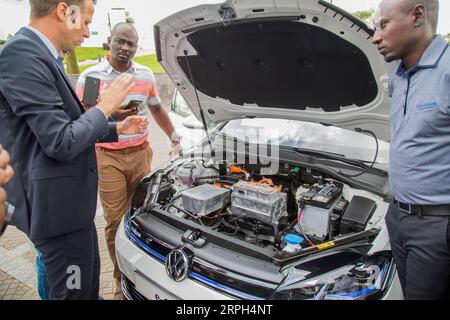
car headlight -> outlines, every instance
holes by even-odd
[[[395,273],[395,266],[390,252],[382,252],[374,255],[365,257],[355,264],[343,267],[329,273],[314,278],[299,282],[295,282],[287,285],[283,285],[273,294],[272,299],[292,300],[370,300],[382,298],[392,283]]]

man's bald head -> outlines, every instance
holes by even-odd
[[[111,61],[115,67],[119,69],[124,68],[124,70],[128,68],[137,51],[138,47],[138,39],[139,41],[138,33],[134,26],[128,23],[120,23],[115,25],[108,40],[108,44],[110,48],[111,52]]]
[[[439,15],[439,0],[383,0],[381,4],[380,3],[380,8],[384,8],[390,10],[388,9],[393,7],[400,8],[406,14],[412,11],[415,7],[419,5],[423,5],[427,10],[427,21],[430,25],[435,33],[437,32],[438,19]]]
[[[113,28],[111,32],[111,37],[113,37],[119,32],[127,29],[132,31],[135,33],[136,37],[138,37],[138,33],[136,29],[132,24],[125,22],[120,22],[122,23],[117,23]]]
[[[408,69],[413,67],[419,60],[436,35],[439,9],[439,4],[438,0],[383,0],[376,12],[375,19],[375,33],[372,42],[377,46],[379,51],[385,58],[389,62],[400,59]]]

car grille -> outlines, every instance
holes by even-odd
[[[133,283],[123,275],[122,274],[122,279],[121,283],[122,287],[122,290],[124,294],[128,300],[149,300],[146,298],[141,294],[137,291]]]
[[[208,287],[221,292],[226,295],[236,298],[241,299],[260,300],[268,298],[273,289],[269,288],[264,288],[253,285],[250,285],[216,272],[208,267],[201,265],[198,263],[194,262],[193,267],[194,272],[190,273],[189,278]],[[130,228],[128,226],[126,231],[129,238],[133,243],[164,264],[166,256],[172,249],[161,243],[155,239],[137,225],[133,225],[139,236],[139,237],[131,232]]]

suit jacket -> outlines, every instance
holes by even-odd
[[[94,144],[98,141],[110,142],[118,140],[115,124],[109,124],[101,110],[94,108],[85,113],[73,89],[69,80],[60,69],[50,51],[36,34],[27,28],[23,28],[0,49],[0,143],[11,153],[11,164],[17,173],[12,181],[6,185],[9,200],[16,208],[13,218],[13,223],[33,240],[42,240],[58,236],[91,226],[96,213],[98,176]]]

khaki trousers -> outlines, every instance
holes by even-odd
[[[151,148],[147,143],[143,149],[129,152],[120,150],[116,151],[112,151],[102,148],[97,148],[97,159],[99,171],[99,192],[100,198],[104,212],[104,217],[106,221],[105,235],[109,254],[114,265],[114,270],[113,277],[117,284],[120,280],[120,272],[116,258],[115,249],[115,238],[119,224],[127,211],[131,202],[134,192],[138,184],[143,177],[150,172],[153,153]]]

